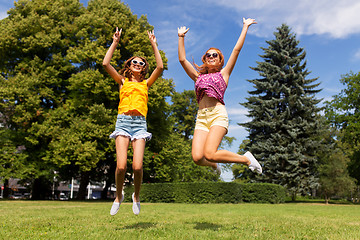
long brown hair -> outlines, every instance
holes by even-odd
[[[144,79],[145,79],[146,74],[147,74],[149,69],[149,65],[145,58],[137,56],[134,56],[125,61],[124,66],[124,67],[118,72],[126,78],[131,78],[133,73],[132,72],[130,69],[131,61],[135,58],[140,58],[145,64],[142,68],[140,74],[143,80]]]
[[[211,48],[206,51],[206,52],[202,57],[201,59],[203,63],[201,66],[199,66],[193,62],[194,65],[196,69],[199,73],[200,74],[207,74],[209,69],[209,65],[206,62],[206,53],[210,50],[215,50],[218,54],[220,58],[220,64],[217,66],[213,68],[215,68],[217,72],[221,70],[224,64],[224,57],[222,53],[219,49],[215,48]],[[212,65],[211,67],[213,67]]]

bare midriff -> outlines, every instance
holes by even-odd
[[[136,110],[130,110],[126,112],[121,113],[125,115],[136,116],[143,116],[141,113]]]
[[[216,98],[212,97],[210,97],[205,94],[201,100],[200,99],[199,105],[199,109],[207,108],[212,107],[219,105],[223,105],[223,104],[219,102]]]

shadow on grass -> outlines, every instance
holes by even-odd
[[[207,222],[195,222],[195,226],[194,229],[199,230],[211,230],[215,231],[220,230],[218,229],[222,227],[221,225]]]
[[[155,223],[147,222],[140,222],[138,223],[133,224],[131,225],[125,226],[122,228],[118,228],[121,229],[147,229],[151,228],[156,227],[156,224]]]

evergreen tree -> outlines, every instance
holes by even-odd
[[[249,109],[250,122],[242,124],[249,132],[250,143],[246,146],[262,164],[264,174],[259,177],[259,181],[279,184],[287,188],[295,199],[297,193],[305,193],[315,186],[317,182],[315,171],[316,163],[315,152],[319,144],[315,137],[320,126],[319,115],[320,108],[316,105],[322,100],[315,99],[315,94],[321,91],[315,89],[320,84],[315,82],[318,78],[306,79],[310,72],[306,69],[305,52],[303,48],[298,47],[299,42],[288,26],[284,24],[274,32],[275,40],[266,41],[268,48],[262,48],[264,54],[260,55],[264,61],[258,62],[256,67],[250,67],[259,73],[261,78],[248,81],[254,84],[255,90],[248,92],[252,95],[247,98],[248,102],[241,104]]]

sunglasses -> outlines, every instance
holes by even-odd
[[[206,55],[206,58],[210,58],[212,55],[213,58],[217,58],[218,57],[218,53],[211,53],[213,54],[210,53],[206,53],[205,57]]]
[[[145,63],[141,61],[133,60],[130,62],[134,64],[134,65],[138,65],[137,64],[141,66],[145,66]]]

